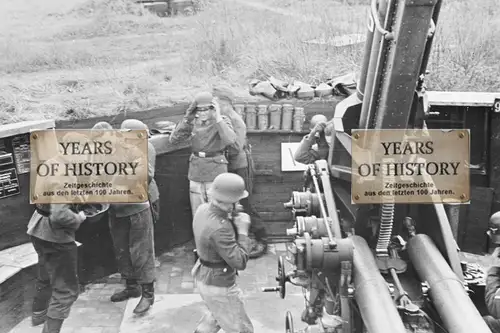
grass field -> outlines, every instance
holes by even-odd
[[[314,83],[353,71],[358,71],[362,55],[362,45],[341,48],[332,46],[307,44],[303,41],[315,39],[327,39],[346,34],[365,34],[368,0],[253,0],[221,0],[210,2],[203,1],[203,10],[195,16],[160,18],[143,11],[129,0],[2,0],[0,22],[0,123],[47,118],[63,119],[88,117],[169,105],[188,100],[197,92],[207,88],[215,82],[224,81],[230,83],[239,97],[248,97],[248,80],[272,75],[282,79],[294,79]],[[437,31],[437,38],[429,67],[431,74],[428,81],[429,89],[464,91],[500,91],[500,34],[496,34],[500,21],[500,10],[496,0],[445,0]]]

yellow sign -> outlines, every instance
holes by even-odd
[[[470,140],[469,130],[424,130],[402,129],[404,130],[352,130],[352,183],[351,188],[352,202],[356,204],[410,203],[468,203],[470,199],[470,176],[469,172]]]
[[[30,135],[31,157],[30,190],[30,200],[31,204],[72,203],[136,203],[148,201],[148,136],[145,130],[122,131],[118,130],[49,130],[32,131]]]

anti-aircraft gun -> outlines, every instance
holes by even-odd
[[[308,166],[303,192],[293,192],[291,201],[284,205],[293,211],[295,226],[286,232],[294,238],[288,248],[287,260],[293,265],[293,270],[287,274],[283,257],[278,260],[278,288],[266,288],[266,291],[278,291],[284,299],[286,282],[303,287],[308,293],[306,306],[301,319],[308,325],[305,332],[380,333],[428,332],[470,333],[490,332],[469,294],[472,282],[482,278],[481,273],[467,271],[469,267],[461,261],[452,226],[457,223],[450,213],[450,206],[437,202],[426,204],[385,203],[357,205],[351,193],[352,164],[351,147],[356,135],[354,130],[373,129],[425,129],[428,110],[424,80],[442,0],[371,0],[365,53],[357,92],[337,105],[332,121],[334,128],[328,161],[322,160]],[[286,333],[295,332],[291,313],[286,314]]]

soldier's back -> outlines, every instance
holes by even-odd
[[[214,233],[220,229],[224,229],[230,227],[230,223],[227,219],[227,214],[214,207],[209,203],[204,203],[198,207],[193,220],[193,229],[194,237],[198,254],[201,258],[208,260],[209,259],[214,259],[218,258],[215,241],[213,238]]]
[[[211,223],[208,223],[210,219],[210,211],[209,213],[210,203],[204,203],[199,206],[194,215],[193,222],[193,232],[196,245],[207,242],[207,237],[208,239],[210,233],[214,231],[214,226],[211,225]]]

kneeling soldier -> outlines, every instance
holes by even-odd
[[[245,270],[249,256],[250,242],[248,235],[250,219],[246,213],[236,213],[236,206],[238,201],[248,196],[243,178],[233,173],[223,173],[216,177],[210,190],[210,202],[202,204],[198,209],[194,217],[193,226],[195,241],[199,258],[192,271],[198,289],[209,311],[200,321],[195,331],[197,333],[218,332],[221,328],[227,333],[254,333],[253,326],[245,310],[244,305],[240,297],[241,291],[236,284],[237,270]]]

